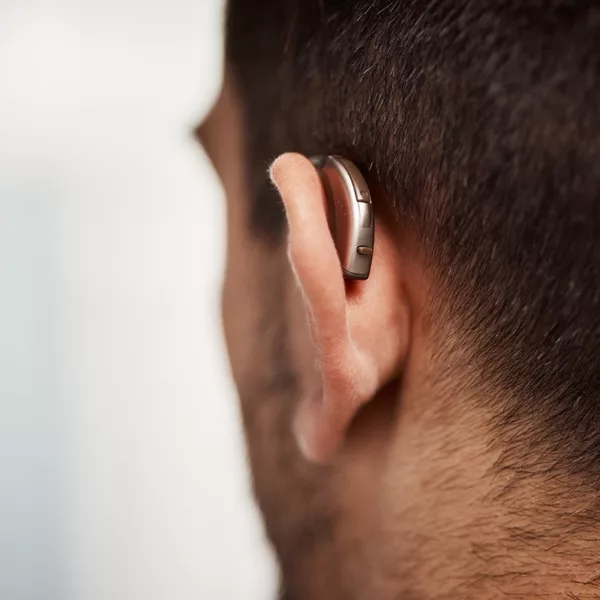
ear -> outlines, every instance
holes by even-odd
[[[316,352],[318,380],[306,384],[308,388],[300,402],[294,428],[301,450],[307,458],[317,461],[329,460],[340,445],[351,422],[360,407],[374,398],[381,387],[400,372],[407,350],[409,338],[409,310],[403,294],[400,264],[395,236],[375,215],[375,244],[370,277],[364,281],[345,281],[327,221],[326,198],[318,172],[308,159],[298,154],[283,154],[271,166],[271,177],[279,191],[286,209],[288,224],[288,256],[302,294],[308,324]]]

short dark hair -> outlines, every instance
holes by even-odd
[[[600,471],[600,5],[585,0],[256,0],[230,0],[228,7],[226,61],[241,96],[247,144],[246,155],[252,198],[252,228],[267,241],[278,242],[283,228],[282,208],[265,175],[270,160],[285,150],[306,154],[339,153],[355,161],[376,191],[375,198],[414,232],[434,277],[440,307],[461,333],[479,377],[511,400],[493,401],[497,419],[519,428],[528,444],[542,441],[558,461],[598,486]]]

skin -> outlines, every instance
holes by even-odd
[[[222,296],[223,323],[232,372],[239,393],[256,498],[281,567],[281,597],[287,600],[506,598],[600,598],[596,576],[600,568],[594,552],[588,552],[594,529],[583,517],[575,519],[572,513],[587,514],[591,500],[571,494],[567,508],[555,499],[553,484],[498,467],[503,457],[503,445],[495,443],[491,417],[477,397],[483,393],[472,386],[468,356],[450,326],[430,311],[434,288],[410,232],[376,209],[376,242],[372,274],[365,283],[344,282],[327,225],[320,181],[307,158],[283,154],[269,169],[286,208],[288,234],[276,245],[251,232],[243,146],[244,130],[234,86],[227,78],[221,95],[198,134],[223,183],[227,204],[227,263]],[[444,352],[439,351],[441,338],[446,339]]]

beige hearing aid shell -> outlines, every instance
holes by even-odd
[[[368,278],[370,271],[374,246],[374,221],[371,197],[367,184],[357,167],[350,161],[340,156],[329,155],[316,157],[311,159],[320,174],[327,198],[329,226],[331,231],[345,278],[361,280]]]

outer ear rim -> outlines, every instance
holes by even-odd
[[[330,325],[328,331],[335,330],[342,331],[348,328],[344,309],[345,297],[345,286],[334,242],[330,233],[327,218],[327,201],[320,177],[316,169],[309,159],[297,153],[286,153],[277,158],[270,167],[271,178],[282,198],[288,222],[288,255],[291,265],[308,306],[310,317],[314,323],[327,321]],[[311,303],[310,298],[317,294],[325,293],[321,288],[326,284],[330,299],[328,303]],[[312,328],[315,334],[323,332],[327,330]],[[288,202],[290,197],[298,198],[302,201]],[[297,174],[293,178],[289,175],[292,171]],[[332,276],[332,273],[339,274],[339,278]]]
[[[301,450],[307,459],[317,462],[328,462],[342,444],[346,432],[358,409],[376,395],[378,389],[388,382],[403,356],[398,340],[407,338],[398,330],[399,324],[388,317],[395,312],[380,305],[383,297],[384,302],[394,302],[399,289],[395,257],[387,256],[394,251],[394,244],[387,243],[378,229],[378,242],[369,279],[347,286],[328,224],[326,199],[321,179],[310,160],[298,154],[283,154],[271,166],[271,177],[283,200],[288,220],[288,255],[302,295],[318,360],[318,377],[309,385],[310,391],[301,399],[294,424],[294,430]],[[394,353],[382,361],[382,352]],[[363,321],[373,321],[368,327]]]

